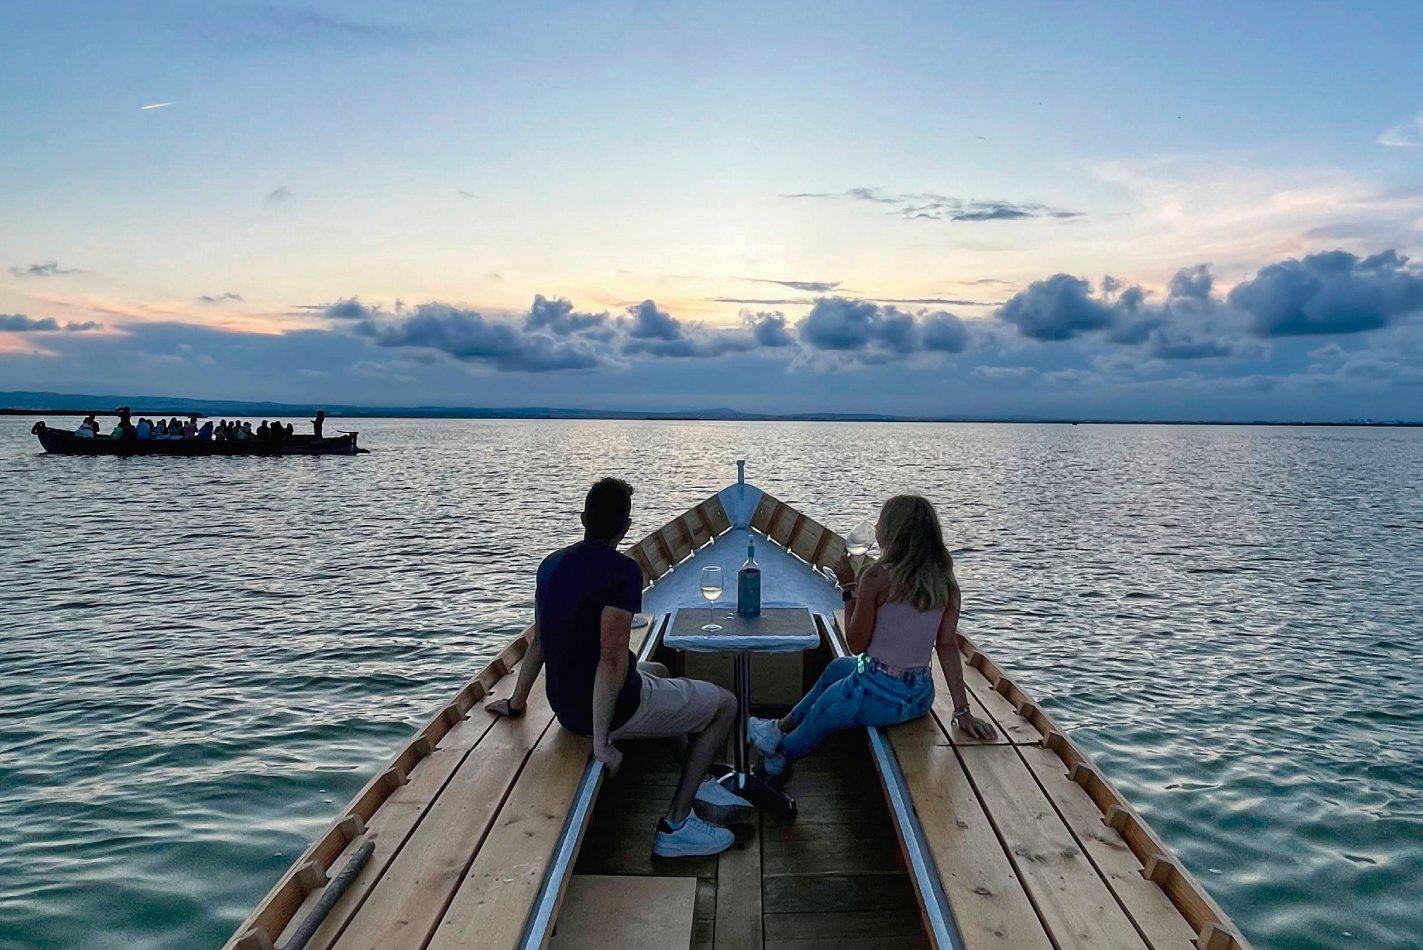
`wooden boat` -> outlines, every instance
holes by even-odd
[[[37,422],[32,430],[47,453],[69,455],[149,456],[260,456],[309,455],[355,455],[369,452],[357,446],[357,432],[345,433],[332,437],[320,438],[307,434],[296,434],[281,441],[249,440],[201,441],[196,440],[136,439],[121,440],[105,436],[81,439],[71,431],[48,427],[44,422]]]
[[[716,857],[667,860],[650,855],[652,828],[671,796],[677,771],[665,751],[626,743],[622,771],[607,781],[586,740],[556,724],[539,680],[522,720],[495,719],[480,708],[491,696],[508,695],[531,630],[512,641],[391,759],[284,875],[232,936],[227,950],[447,950],[451,948],[778,948],[782,950],[931,947],[941,950],[1111,948],[1240,950],[1248,944],[1209,895],[1053,719],[967,636],[961,646],[974,712],[992,719],[1000,732],[992,742],[973,741],[952,727],[950,697],[936,665],[939,695],[931,715],[897,727],[846,732],[798,765],[786,789],[800,801],[798,815],[759,813],[755,826],[738,828],[738,846]],[[838,591],[820,571],[840,558],[845,543],[837,534],[765,492],[738,481],[647,536],[629,549],[645,574],[649,624],[632,632],[638,654],[699,677],[729,682],[731,658],[668,651],[662,641],[679,606],[697,602],[700,567],[713,562],[735,570],[754,531],[766,600],[802,604],[811,610],[822,641],[810,654],[754,654],[751,701],[764,709],[789,705],[833,657],[846,654]]]

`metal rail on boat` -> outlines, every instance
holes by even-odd
[[[518,944],[519,950],[542,950],[551,936],[558,909],[592,813],[593,805],[606,770],[602,762],[591,756],[579,785],[549,866]],[[660,639],[659,627],[665,624],[665,618],[655,617],[649,621],[649,628],[637,656],[638,663],[648,660]]]
[[[876,761],[888,803],[901,837],[901,841],[932,939],[937,950],[965,950],[965,944],[956,922],[936,865],[929,851],[923,828],[914,809],[911,796],[897,757],[879,728],[870,726],[866,730],[872,755]],[[851,655],[834,625],[818,617],[825,637],[837,658]]]

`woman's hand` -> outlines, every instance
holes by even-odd
[[[955,718],[959,729],[967,733],[970,737],[982,741],[989,741],[997,737],[997,731],[992,724],[986,720],[976,718],[969,712]]]
[[[842,587],[850,585],[856,582],[857,576],[848,554],[844,552],[833,567],[837,582]]]

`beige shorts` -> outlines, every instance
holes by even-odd
[[[706,728],[715,716],[721,703],[721,690],[710,682],[685,678],[667,678],[650,671],[638,664],[642,683],[638,709],[628,721],[611,733],[610,740],[634,740],[675,737],[699,732]]]

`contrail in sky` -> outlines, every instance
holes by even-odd
[[[141,110],[152,110],[167,107],[177,103],[175,101],[171,101],[167,102],[163,102],[140,106]]]

